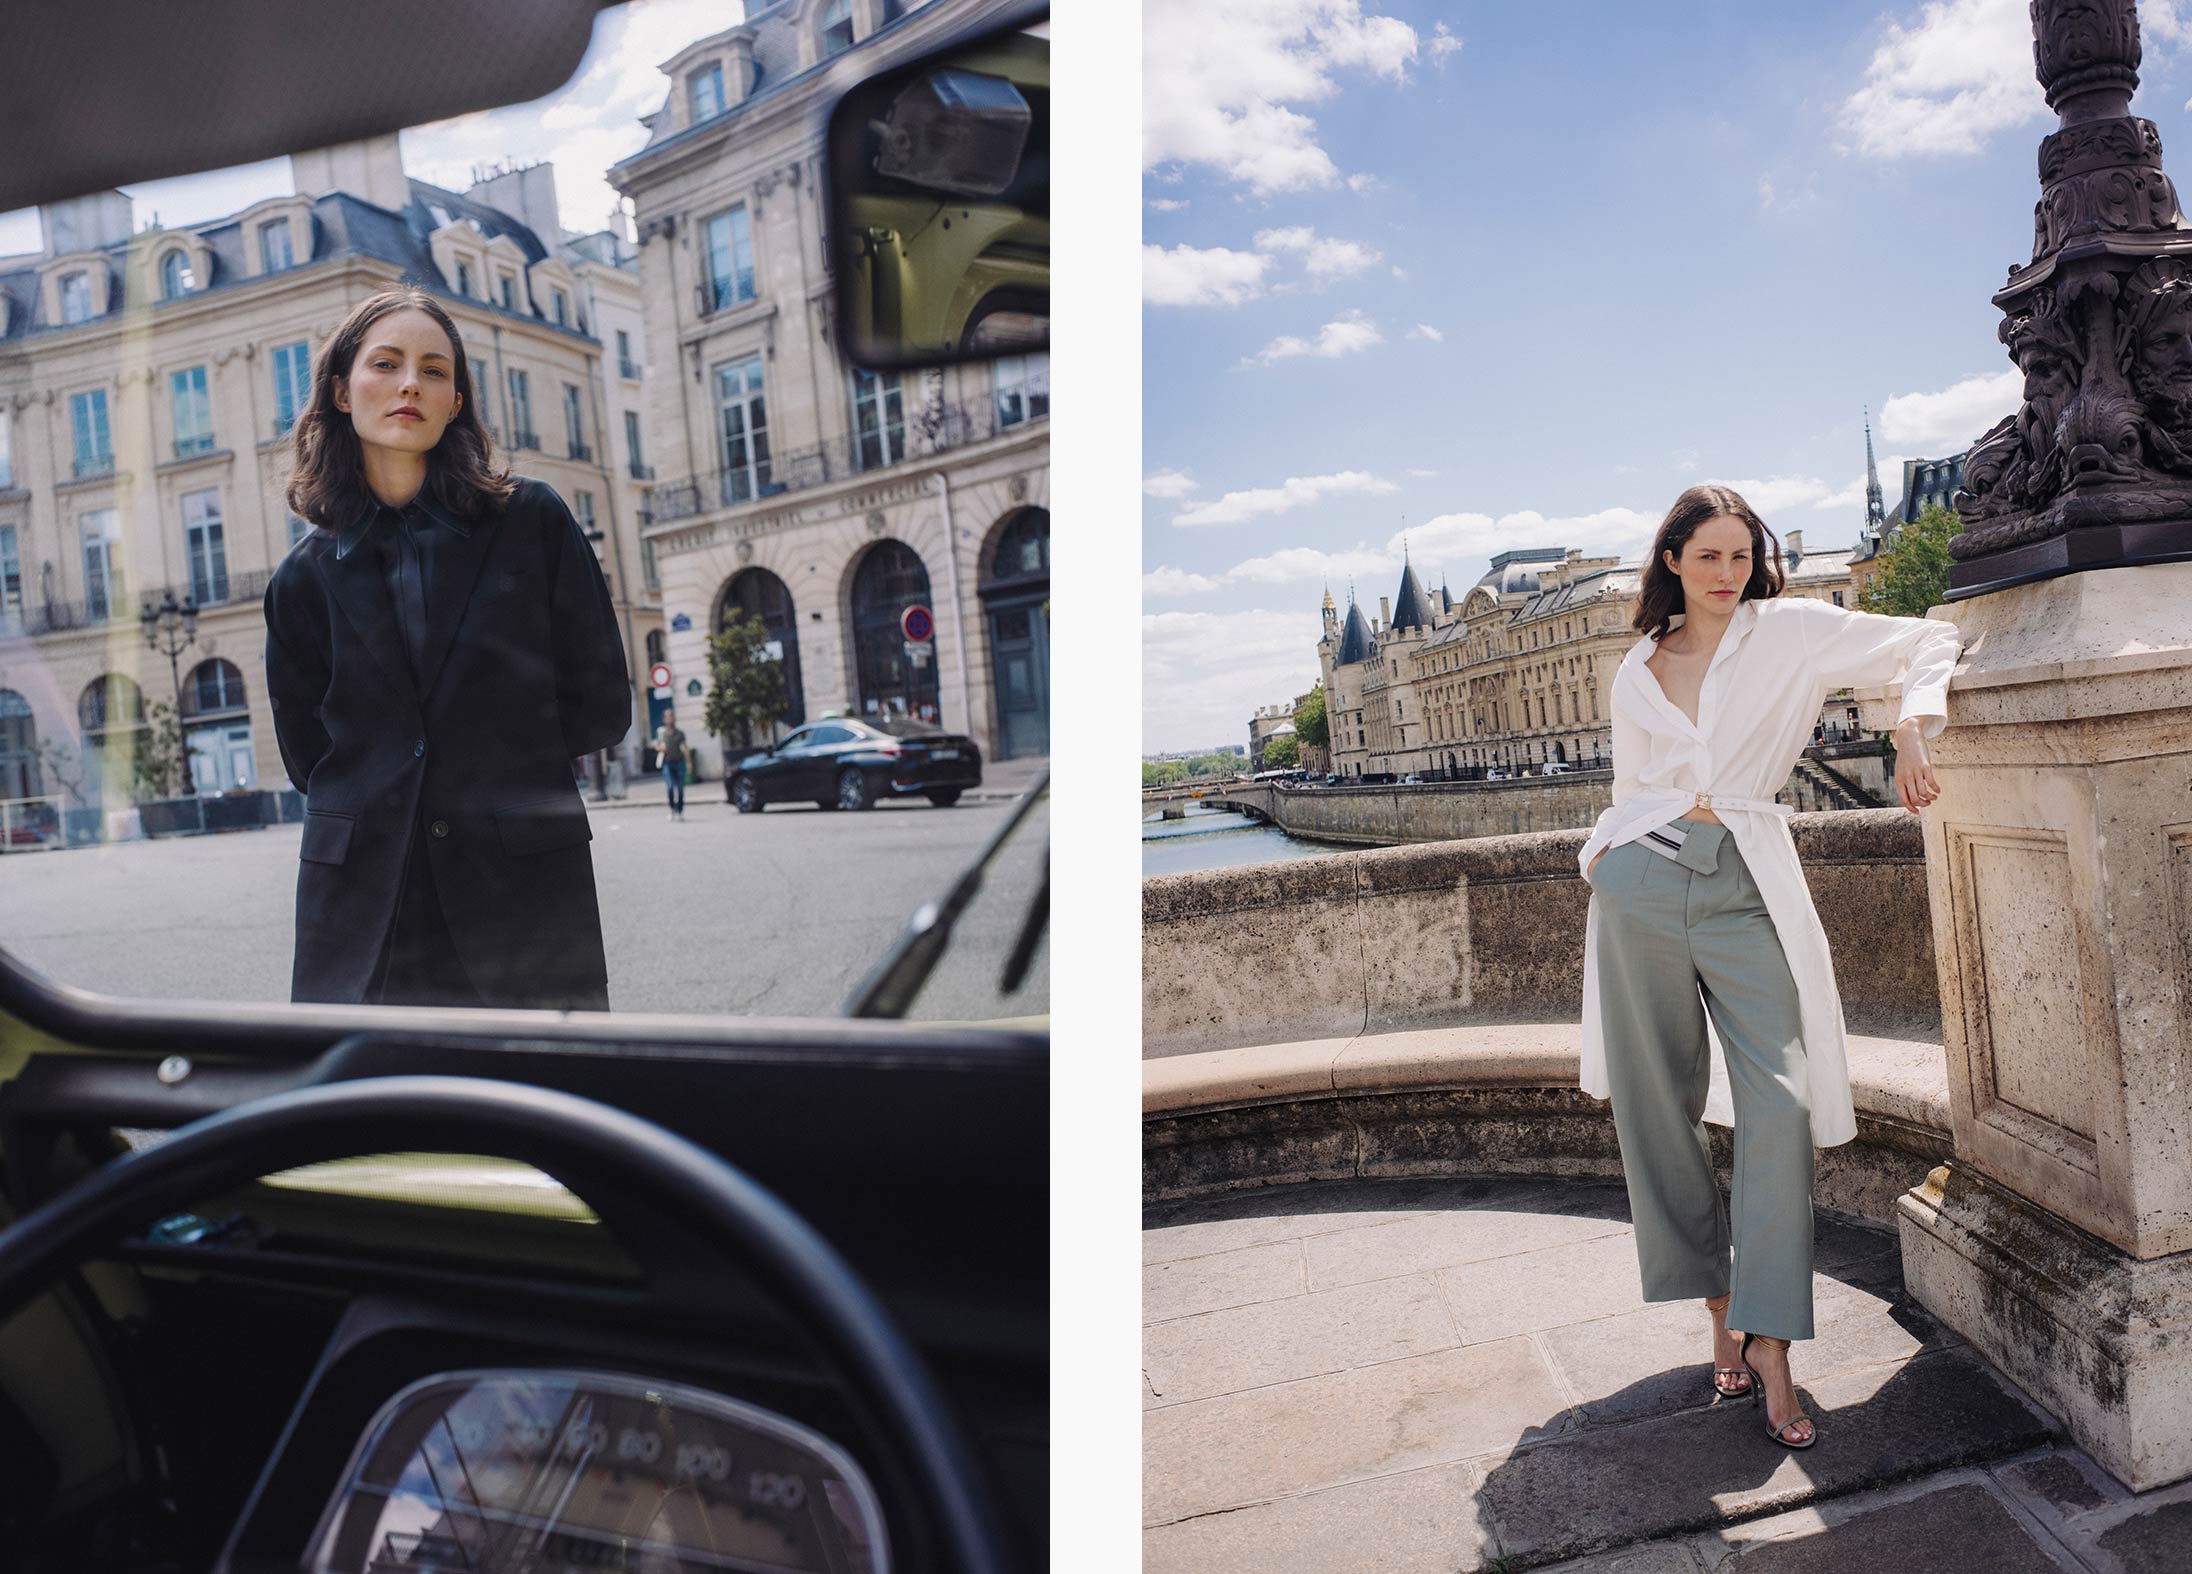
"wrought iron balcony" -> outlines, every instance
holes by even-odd
[[[749,270],[743,277],[702,280],[695,285],[696,309],[700,317],[707,317],[720,310],[751,303],[757,298],[752,274]]]
[[[176,438],[174,445],[175,457],[181,459],[212,451],[214,447],[214,438],[210,433],[201,435]]]
[[[170,590],[179,603],[196,587],[155,587],[128,594],[126,586],[116,586],[103,600],[51,601],[25,607],[17,620],[0,611],[0,630],[40,635],[116,624],[138,624],[144,606],[157,605]],[[202,611],[212,606],[232,607],[241,604],[257,604],[272,576],[272,568],[226,575],[224,599],[211,603],[197,601]]]
[[[110,453],[76,458],[73,462],[73,478],[79,480],[112,474],[115,467],[114,456]]]
[[[540,438],[536,433],[521,431],[513,435],[511,446],[517,449],[539,450],[541,446]]]
[[[568,458],[575,461],[590,463],[593,458],[592,451],[588,445],[581,443],[571,443],[569,447]]]
[[[630,474],[633,479],[644,481],[652,481],[656,477],[653,467],[633,460],[628,467]]]
[[[682,519],[719,509],[740,507],[788,493],[861,475],[886,473],[897,467],[995,436],[1000,432],[993,407],[986,403],[968,407],[944,404],[912,415],[902,424],[879,432],[853,435],[810,447],[774,453],[759,462],[671,480],[647,487],[641,511],[642,525]]]
[[[627,379],[640,379],[643,374],[638,364],[627,359],[620,359],[619,364],[620,376]]]

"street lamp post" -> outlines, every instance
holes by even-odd
[[[157,607],[147,602],[140,611],[141,623],[148,647],[167,656],[170,662],[175,701],[175,720],[184,795],[196,796],[195,782],[181,728],[183,710],[179,666],[180,653],[194,644],[198,607],[194,598],[186,598],[178,605],[171,586],[163,591],[163,599]]]

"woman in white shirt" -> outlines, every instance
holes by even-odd
[[[1904,681],[1895,766],[1898,799],[1915,814],[1939,794],[1923,742],[1945,728],[1945,694],[1961,641],[1950,623],[1857,612],[1804,597],[1784,597],[1778,542],[1737,492],[1703,485],[1682,493],[1662,523],[1643,576],[1634,626],[1644,632],[1619,665],[1612,688],[1613,799],[1578,855],[1592,893],[1586,922],[1581,1087],[1613,1103],[1647,1301],[1703,1296],[1713,1317],[1715,1391],[1765,1401],[1769,1437],[1789,1448],[1811,1447],[1816,1435],[1789,1378],[1788,1342],[1811,1337],[1812,1151],[1855,1136],[1841,1009],[1827,945],[1786,824],[1792,807],[1776,802],[1832,689]],[[1702,1120],[1710,1081],[1707,1014],[1724,1056],[1734,1127],[1732,1206],[1723,1208]]]

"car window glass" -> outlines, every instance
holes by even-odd
[[[826,72],[736,67],[815,57],[812,7],[760,7],[740,26],[665,0],[605,8],[577,75],[549,97],[337,147],[0,214],[0,693],[0,947],[55,980],[126,998],[364,1001],[399,952],[454,988],[506,990],[493,1004],[560,1004],[558,968],[526,960],[541,925],[567,941],[593,909],[611,1010],[833,1015],[921,907],[940,898],[1048,767],[1048,358],[864,373],[845,362],[811,296],[827,206],[817,178],[755,185],[752,170],[819,172],[827,112],[844,85],[930,50],[983,9],[960,0],[866,16]],[[413,419],[477,424],[485,468],[519,482],[527,538],[449,520],[445,494],[374,498],[358,519],[303,518],[292,494],[302,428],[324,417],[376,450],[403,453]],[[980,1021],[1038,1019],[1048,1011],[1047,946],[1015,991],[998,982],[1048,873],[1048,808],[1039,806],[1001,850],[914,1016]],[[754,784],[742,777],[850,730],[834,714],[922,741],[921,758]],[[424,311],[394,312],[357,346],[343,409],[326,410],[334,334],[370,296],[418,287],[457,329],[453,346]],[[721,58],[720,98],[689,89],[695,60]],[[505,681],[513,650],[551,680],[520,691]],[[526,147],[528,160],[480,161],[488,147]],[[586,715],[569,699],[584,658]]]

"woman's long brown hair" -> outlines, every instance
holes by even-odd
[[[1676,613],[1687,613],[1680,576],[1666,566],[1665,555],[1671,552],[1678,562],[1692,533],[1709,519],[1725,516],[1745,522],[1750,532],[1753,562],[1750,576],[1738,597],[1738,602],[1777,597],[1785,587],[1780,544],[1746,500],[1730,487],[1703,483],[1682,492],[1660,525],[1641,578],[1639,597],[1632,627],[1658,640],[1666,634]]]
[[[334,378],[348,377],[366,333],[374,322],[393,311],[416,308],[429,314],[449,337],[455,361],[453,379],[462,404],[427,457],[426,489],[437,503],[459,518],[471,519],[500,509],[518,485],[505,469],[492,468],[489,433],[479,418],[468,358],[457,326],[435,297],[411,286],[377,292],[354,308],[322,348],[314,364],[310,396],[292,431],[293,468],[285,499],[295,515],[331,532],[346,527],[368,506],[361,444],[351,415],[334,403]]]

